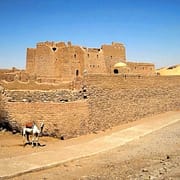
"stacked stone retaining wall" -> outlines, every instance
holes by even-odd
[[[31,103],[25,102],[8,102],[6,105],[6,110],[8,113],[9,119],[11,122],[11,124],[15,124],[17,125],[13,127],[19,126],[19,128],[23,127],[27,121],[28,122],[35,121],[37,125],[41,125],[40,124],[43,120],[45,125],[44,130],[44,134],[52,136],[57,137],[69,138],[87,133],[87,131],[84,125],[84,123],[88,118],[89,113],[88,111],[88,107],[86,101],[75,101],[77,102],[60,103],[56,103],[50,102],[46,103],[40,102],[35,102]]]
[[[93,129],[89,131],[104,130],[108,128],[132,121],[145,117],[150,116],[168,111],[180,110],[180,77],[130,77],[113,76],[105,77],[100,76],[98,77],[90,77],[88,83],[92,85],[89,91],[90,96],[89,97],[90,123],[89,127]]]
[[[86,83],[86,89],[80,90],[80,95],[68,95],[67,101],[56,101],[57,98],[53,99],[52,96],[52,92],[46,92],[42,99],[34,99],[31,97],[31,101],[27,101],[17,100],[17,98],[13,101],[6,102],[5,109],[8,115],[8,118],[11,124],[18,124],[19,127],[23,125],[26,121],[35,120],[39,124],[43,119],[45,122],[45,133],[53,136],[70,138],[111,128],[111,127],[119,125],[145,117],[150,116],[168,111],[180,110],[180,77],[133,77],[111,76],[92,76],[87,78]],[[44,99],[45,94],[50,97],[50,101]],[[53,97],[59,97],[59,93],[55,92],[56,93]],[[31,91],[29,91],[27,96],[31,95]],[[10,95],[14,96],[13,93]]]

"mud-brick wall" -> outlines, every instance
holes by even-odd
[[[62,136],[65,138],[69,138],[84,134],[87,130],[86,131],[86,127],[84,124],[88,119],[88,107],[86,101],[75,101],[77,102],[61,103],[52,103],[48,102],[48,103],[39,102],[34,103],[14,102],[8,102],[6,106],[7,106],[6,109],[8,113],[10,123],[15,125],[15,122],[19,127],[23,126],[26,122],[34,120],[38,125],[44,120],[45,125],[44,129],[44,133],[46,133],[49,135],[60,137]]]

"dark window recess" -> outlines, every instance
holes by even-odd
[[[58,49],[55,47],[53,47],[52,50],[55,51]]]
[[[118,74],[119,73],[118,69],[114,69],[114,74]]]
[[[76,70],[76,76],[80,75],[79,74],[79,70]]]

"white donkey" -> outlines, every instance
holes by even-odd
[[[34,121],[33,123],[29,123],[24,126],[26,127],[23,127],[22,131],[24,146],[27,144],[30,144],[31,143],[30,140],[29,136],[32,135],[32,146],[34,146],[34,143],[37,147],[39,144],[39,135],[42,134],[43,129],[44,125],[44,123],[43,121],[40,125],[40,130],[35,123]],[[25,141],[26,139],[26,143]]]

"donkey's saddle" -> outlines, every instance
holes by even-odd
[[[26,125],[26,128],[32,128],[33,127],[33,123],[31,122],[27,122],[29,123],[26,123],[25,127]]]

